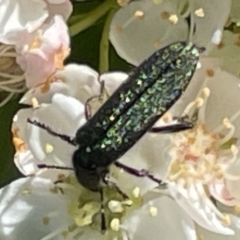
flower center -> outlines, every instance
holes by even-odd
[[[201,96],[187,106],[184,112],[184,115],[193,111],[198,114],[198,119],[193,129],[175,134],[171,136],[172,147],[170,151],[171,161],[166,178],[171,181],[182,183],[187,186],[195,182],[202,182],[204,185],[216,179],[221,179],[231,176],[226,171],[229,167],[236,159],[238,150],[234,144],[234,140],[233,136],[235,132],[235,127],[232,125],[230,120],[226,118],[223,121],[222,126],[214,131],[210,131],[205,124],[205,109],[208,98],[210,94],[210,90],[206,87],[202,92]],[[222,132],[224,130],[229,132],[225,136]],[[233,117],[235,118],[240,114],[238,113]]]
[[[69,203],[67,207],[68,214],[69,214],[73,221],[71,225],[68,226],[68,230],[70,235],[74,234],[76,236],[87,229],[83,227],[90,227],[98,231],[101,231],[103,217],[106,224],[106,230],[104,234],[107,235],[115,236],[115,237],[119,236],[121,227],[121,219],[125,216],[126,212],[137,207],[140,203],[139,199],[123,199],[121,195],[114,189],[110,189],[109,187],[104,188],[104,198],[101,204],[101,198],[99,193],[92,192],[81,187],[74,176],[69,176],[66,178],[62,179],[56,184],[56,188],[69,197]]]

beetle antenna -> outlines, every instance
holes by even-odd
[[[70,144],[71,145],[76,146],[76,142],[75,144],[74,139],[67,135],[58,133],[53,130],[49,127],[44,124],[39,122],[36,120],[32,120],[29,118],[28,117],[27,122],[42,129],[46,131],[51,135],[57,137],[66,142]]]
[[[68,170],[72,170],[73,172],[74,168],[70,167],[59,166],[55,165],[50,165],[42,164],[38,164],[37,167],[41,169],[45,168],[50,169],[55,169]]]

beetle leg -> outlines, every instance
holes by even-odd
[[[183,123],[178,123],[165,126],[158,127],[154,127],[149,130],[148,131],[148,132],[155,133],[172,133],[186,130],[191,129],[194,125],[193,123],[189,122],[181,122]]]
[[[117,161],[113,164],[119,168],[123,169],[126,172],[137,177],[144,178],[142,177],[147,177],[153,181],[159,184],[159,185],[163,185],[166,183],[164,183],[159,179],[156,178],[146,170],[145,169],[139,170],[128,166],[121,163]]]
[[[129,198],[117,185],[117,184],[110,180],[110,177],[109,172],[110,171],[106,170],[102,173],[102,179],[103,181],[108,187],[116,189],[117,192],[125,199],[129,199]]]
[[[103,235],[106,230],[106,222],[105,215],[104,200],[104,194],[103,189],[101,186],[99,190],[101,202],[101,207],[100,211],[101,217],[101,231]]]
[[[187,130],[193,128],[194,124],[189,118],[188,116],[184,116],[182,117],[173,117],[173,120],[177,120],[177,123],[171,124],[164,126],[154,127],[148,130],[148,132],[155,133],[172,133]]]

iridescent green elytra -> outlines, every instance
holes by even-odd
[[[78,181],[85,187],[93,191],[98,191],[100,187],[99,184],[101,177],[108,171],[108,166],[128,151],[180,97],[187,87],[195,70],[198,61],[199,55],[198,49],[191,43],[181,42],[177,42],[157,51],[132,72],[130,74],[128,78],[114,93],[88,122],[77,131],[75,142],[80,145],[73,155],[73,164]]]

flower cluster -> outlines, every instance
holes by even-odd
[[[128,74],[121,72],[109,72],[101,74],[86,65],[72,64],[63,65],[63,61],[70,53],[68,28],[65,22],[72,12],[72,4],[67,0],[45,0],[31,1],[3,0],[0,4],[0,61],[7,65],[10,60],[6,57],[15,57],[23,73],[20,77],[0,72],[0,77],[6,77],[16,92],[29,88],[19,102],[30,107],[18,111],[14,116],[12,126],[13,143],[16,150],[13,162],[25,177],[17,180],[0,190],[0,239],[62,240],[85,239],[121,239],[125,240],[166,239],[190,240],[197,239],[226,239],[237,240],[240,236],[240,220],[239,216],[240,196],[238,189],[240,183],[239,164],[239,144],[240,128],[238,124],[240,116],[240,83],[239,76],[240,52],[239,35],[224,29],[228,21],[238,24],[240,7],[239,0],[226,0],[219,5],[219,1],[165,0],[116,1],[119,5],[119,11],[112,2],[107,0],[93,13],[101,16],[114,6],[113,19],[106,18],[109,25],[109,37],[119,55],[130,63],[137,65],[157,49],[176,41],[183,41],[187,39],[206,49],[200,57],[198,67],[188,88],[177,103],[157,122],[156,126],[174,125],[176,116],[188,116],[194,124],[193,128],[172,134],[146,133],[127,153],[110,166],[110,179],[119,189],[104,187],[104,202],[100,198],[100,194],[83,188],[76,179],[71,161],[73,153],[77,148],[69,139],[74,139],[77,130],[86,123],[86,102],[94,96],[100,96],[104,85],[104,99],[94,98],[90,103],[93,115],[106,99],[128,78]],[[135,171],[146,172],[145,176],[138,177],[124,171],[120,166],[127,166]],[[86,28],[90,13],[85,20],[81,18],[78,25],[83,29],[83,20]],[[8,90],[7,81],[1,81],[0,89]],[[106,232],[100,232],[103,218],[106,222]],[[129,198],[122,197],[125,193]],[[160,180],[165,184],[159,185]]]
[[[12,1],[5,0],[0,2],[0,40],[1,44],[0,58],[13,58],[17,63],[23,72],[20,76],[18,72],[7,72],[7,68],[1,68],[1,78],[3,78],[0,84],[1,90],[9,92],[9,96],[0,104],[3,105],[12,97],[14,93],[18,93],[26,91],[26,87],[28,88],[33,87],[46,81],[46,80],[51,81],[51,78],[55,71],[63,68],[63,61],[69,53],[69,39],[67,27],[65,22],[71,13],[72,9],[72,5],[68,0],[52,1],[43,0],[35,2],[11,0]]]

